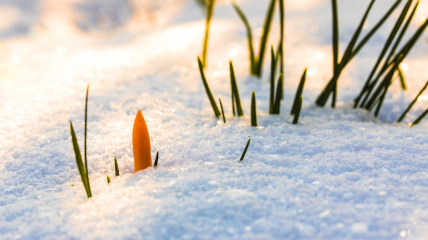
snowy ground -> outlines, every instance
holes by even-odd
[[[403,124],[393,123],[428,79],[428,54],[427,34],[421,39],[404,66],[410,90],[403,92],[394,84],[378,119],[365,111],[352,109],[351,102],[364,82],[393,23],[389,22],[384,30],[380,31],[342,76],[339,88],[339,108],[315,108],[314,100],[331,75],[331,29],[330,0],[287,1],[285,98],[279,116],[268,116],[268,71],[266,66],[262,82],[248,75],[247,46],[244,27],[227,1],[219,1],[212,26],[207,76],[215,97],[221,97],[227,112],[227,125],[214,117],[197,70],[196,57],[201,51],[204,21],[201,9],[191,0],[145,1],[94,0],[84,1],[27,0],[11,1],[0,0],[0,15],[8,17],[0,23],[0,115],[0,239],[399,239],[428,239],[428,160],[427,119],[413,129],[406,126],[427,108],[428,94],[423,95]],[[153,153],[160,151],[160,167],[134,173],[131,140],[132,125],[137,109],[143,110],[150,132]],[[68,121],[73,120],[81,148],[83,144],[83,116],[85,88],[90,83],[88,139],[89,169],[93,198],[87,200],[76,166],[70,138]],[[339,0],[342,51],[369,1]],[[244,118],[233,118],[231,112],[228,58],[234,61],[245,114]],[[310,68],[304,94],[304,105],[299,125],[292,125],[289,113],[297,84],[305,67]],[[268,1],[243,0],[238,2],[249,16],[258,37]],[[252,90],[256,91],[260,128],[250,128],[250,98]],[[391,1],[378,0],[367,25],[379,18]],[[428,0],[422,0],[412,30],[428,15]],[[244,163],[238,161],[250,135],[252,140]],[[114,177],[113,154],[118,158],[121,177]],[[275,23],[271,40],[278,41],[278,27]],[[106,182],[106,174],[113,178],[109,186]]]

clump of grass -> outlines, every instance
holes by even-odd
[[[70,120],[70,129],[73,146],[73,150],[74,148],[76,162],[81,178],[83,184],[88,198],[92,198],[91,189],[89,184],[89,180],[88,176],[87,171],[83,162],[80,150],[75,133],[72,122]]]
[[[302,99],[302,95],[304,87],[304,86],[306,79],[307,72],[307,68],[306,67],[303,73],[297,90],[296,93],[293,104],[291,110],[291,115],[293,115],[297,114],[298,109],[300,104],[301,104],[299,99]]]
[[[235,110],[234,108],[236,104],[236,112],[238,115],[239,116],[243,116],[244,114],[243,109],[241,103],[240,96],[237,83],[233,65],[232,61],[229,62],[230,70],[231,87],[232,97],[232,105],[234,114],[235,116]]]
[[[300,115],[302,104],[302,96],[300,96],[298,104],[296,108],[294,117],[293,122],[294,125],[298,124],[298,122]]]
[[[250,144],[251,138],[249,138],[249,139],[244,150],[242,155],[241,156],[240,161],[243,161],[245,157],[247,151]]]
[[[224,124],[225,123],[226,125],[226,118],[224,112],[223,104],[222,103],[221,98],[219,98],[220,108],[221,106],[221,112]]]
[[[108,175],[106,176],[107,182],[109,185],[111,181],[109,176]]]
[[[392,82],[394,73],[397,71],[399,66],[404,59],[409,53],[423,32],[428,26],[428,18],[418,29],[411,38],[404,46],[389,63],[386,68],[389,72],[378,85],[378,80],[383,73],[378,74],[379,76],[372,82],[370,84],[366,91],[367,91],[366,96],[362,103],[363,105],[365,102],[364,108],[371,111],[377,104],[375,115],[377,117],[387,92]],[[376,85],[378,86],[371,96],[370,94],[374,89]]]
[[[332,0],[333,10],[333,69],[333,76],[316,100],[316,104],[319,106],[325,106],[326,103],[330,95],[333,93],[332,105],[334,108],[337,94],[337,83],[342,72],[346,66],[357,54],[364,46],[389,17],[399,4],[402,1],[396,1],[392,6],[386,13],[365,37],[357,44],[357,42],[363,28],[365,22],[369,14],[371,9],[375,2],[375,0],[372,0],[367,9],[351,39],[343,55],[341,60],[338,59],[339,46],[338,17],[337,8],[337,4],[336,0]]]
[[[255,91],[252,92],[251,109],[251,126],[253,127],[257,127],[258,125],[257,121],[256,104],[256,98]]]
[[[360,107],[364,106],[375,86],[381,77],[388,69],[388,67],[392,65],[391,59],[396,49],[400,43],[415,13],[418,6],[418,2],[406,22],[400,33],[399,34],[399,30],[403,24],[412,2],[412,0],[409,0],[403,9],[392,30],[372,70],[361,91],[357,98],[355,100],[354,108],[357,107],[361,99],[365,94],[365,98],[362,101]],[[378,71],[379,66],[384,61],[382,68]],[[400,75],[400,71],[399,64],[397,69]],[[401,81],[404,82],[404,76]],[[387,55],[386,55],[388,51],[391,52]],[[398,37],[396,37],[398,33]]]
[[[157,167],[158,163],[159,156],[159,152],[157,151],[155,160],[154,165],[154,167]]]
[[[119,169],[116,157],[114,155],[114,159],[115,171],[115,175],[116,177],[119,176]]]
[[[216,0],[206,0],[208,1],[203,1],[205,2],[207,11],[206,12],[206,22],[204,39],[202,55],[203,67],[205,68],[207,65],[207,59],[208,43],[210,27],[211,20],[213,15],[215,3]],[[201,4],[202,4],[201,0],[200,0]]]
[[[415,103],[416,103],[418,99],[426,89],[428,86],[428,80],[427,82],[420,91],[409,105],[398,119],[397,122],[401,122],[405,117],[407,114],[411,109]]]
[[[221,114],[218,108],[210,89],[204,73],[203,66],[203,65],[200,58],[198,56],[198,64],[201,76],[203,83],[205,89],[212,107],[216,117],[217,117],[218,119]]]
[[[250,61],[250,72],[251,74],[260,78],[262,76],[262,72],[263,62],[269,35],[270,30],[272,23],[274,17],[275,5],[276,0],[271,0],[268,9],[265,19],[263,29],[263,33],[260,42],[259,55],[257,56],[254,54],[253,39],[251,31],[252,31],[249,23],[247,18],[243,12],[237,4],[232,0],[232,4],[235,10],[246,27],[248,44],[249,48]]]

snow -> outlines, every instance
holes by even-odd
[[[268,115],[269,86],[267,66],[262,81],[248,76],[247,46],[244,27],[227,1],[220,1],[216,9],[211,31],[207,77],[215,98],[221,98],[225,107],[227,124],[215,118],[202,85],[195,58],[201,52],[204,21],[201,11],[193,1],[175,0],[164,1],[144,0],[132,12],[126,9],[132,1],[71,1],[9,1],[1,0],[0,11],[12,16],[0,28],[0,35],[3,40],[0,52],[0,239],[399,239],[426,239],[428,235],[428,160],[427,120],[412,128],[406,126],[427,108],[428,95],[424,94],[402,124],[393,123],[428,79],[426,33],[406,61],[409,90],[402,92],[397,81],[391,88],[378,119],[366,111],[352,109],[352,101],[365,80],[393,22],[388,23],[345,71],[340,81],[338,109],[315,107],[314,100],[331,76],[330,17],[330,0],[293,1],[287,9],[285,98],[281,106],[281,116]],[[132,124],[138,109],[142,110],[150,131],[153,155],[160,151],[159,168],[145,170],[134,174],[131,141]],[[77,169],[70,139],[69,120],[73,121],[81,149],[83,145],[83,123],[85,88],[89,83],[88,162],[93,198],[87,199]],[[369,1],[339,0],[342,52]],[[233,117],[231,111],[228,59],[233,59],[245,115],[241,118]],[[303,107],[299,124],[294,126],[289,112],[298,82],[305,67],[309,70],[304,92]],[[267,5],[262,1],[247,0],[238,2],[249,16],[257,40]],[[256,90],[259,128],[250,128],[251,93]],[[384,0],[376,3],[368,22],[374,22],[391,2]],[[114,178],[113,156],[117,156],[121,175]],[[244,161],[239,160],[249,136],[251,143]],[[278,39],[278,24],[273,26],[272,39]],[[427,16],[426,8],[421,7],[416,17]],[[109,186],[106,181],[106,174],[113,179]],[[101,15],[96,14],[103,2]],[[419,22],[415,19],[414,30]]]

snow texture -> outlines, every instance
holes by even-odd
[[[352,101],[363,84],[393,24],[390,20],[346,70],[340,79],[337,109],[315,107],[314,100],[331,76],[331,9],[329,0],[287,1],[285,60],[285,97],[281,107],[281,115],[268,115],[269,79],[267,56],[262,81],[248,76],[248,55],[245,29],[228,2],[219,0],[212,25],[206,76],[216,99],[221,98],[225,107],[227,124],[215,118],[202,84],[195,59],[201,53],[204,22],[202,11],[194,1],[174,0],[110,1],[0,0],[0,14],[9,18],[0,24],[0,54],[0,239],[400,239],[428,239],[428,140],[427,119],[411,129],[408,124],[427,108],[428,95],[424,94],[402,124],[394,123],[428,78],[428,46],[425,33],[403,65],[410,89],[404,93],[395,81],[377,120],[367,111],[352,109]],[[160,152],[159,167],[133,173],[133,158],[131,140],[133,121],[138,110],[142,109],[149,128],[153,154]],[[82,150],[85,88],[89,83],[88,162],[93,198],[87,199],[78,172],[70,139],[69,120],[73,122]],[[342,53],[369,1],[340,0],[339,4]],[[257,45],[268,1],[244,0],[238,2],[249,16]],[[238,118],[232,116],[228,62],[230,58],[234,63],[245,116]],[[293,125],[289,112],[298,82],[305,67],[308,67],[308,77],[304,93],[301,117],[298,125]],[[378,0],[375,5],[363,35],[392,2],[388,0]],[[250,128],[251,93],[256,90],[259,128]],[[416,16],[411,31],[427,16],[427,8],[421,7]],[[270,40],[276,45],[279,27],[277,15]],[[238,160],[250,136],[251,144],[243,163]],[[114,177],[113,156],[117,156],[121,176]],[[109,186],[106,181],[106,174],[113,179]],[[427,6],[427,0],[421,0],[421,6]]]

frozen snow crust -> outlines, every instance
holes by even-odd
[[[76,30],[63,37],[35,29],[32,35],[5,39],[1,50],[0,111],[0,239],[399,239],[428,239],[428,160],[427,119],[415,127],[393,123],[427,80],[428,46],[422,39],[406,62],[409,91],[403,93],[395,83],[377,120],[366,111],[352,109],[351,102],[365,80],[390,28],[379,32],[343,75],[339,87],[339,108],[316,108],[313,101],[331,75],[330,20],[330,1],[307,1],[310,6],[293,3],[287,13],[287,26],[285,98],[279,116],[268,116],[268,70],[266,66],[262,81],[248,76],[247,46],[244,28],[229,5],[220,1],[213,21],[209,53],[209,67],[206,74],[214,96],[222,99],[227,116],[227,125],[215,118],[203,88],[196,63],[196,56],[200,53],[204,26],[203,16],[193,1],[175,1],[176,15],[168,15],[169,23],[161,22],[155,27],[136,32],[126,24],[115,34],[104,37],[85,33],[95,25],[91,21],[83,31]],[[131,140],[132,124],[138,109],[142,110],[149,128],[153,153],[160,151],[159,167],[134,174]],[[72,120],[82,149],[85,87],[89,83],[88,162],[93,198],[87,199],[77,170],[67,121]],[[357,22],[349,20],[360,17],[368,1],[341,1],[341,40],[346,43]],[[245,117],[239,118],[232,117],[227,59],[234,61]],[[307,65],[309,69],[300,122],[294,127],[289,111],[300,76]],[[239,2],[250,17],[254,29],[261,27],[266,3],[248,0]],[[253,90],[257,93],[258,128],[250,127],[250,97]],[[427,107],[427,99],[424,95],[404,122],[409,123]],[[245,161],[238,162],[249,136],[252,140]],[[378,1],[372,16],[383,12],[388,1]],[[113,154],[118,159],[121,176],[114,177]],[[167,6],[159,6],[155,11],[172,13]],[[276,24],[271,39],[277,39],[278,33]],[[43,10],[35,10],[34,15],[44,16]],[[113,179],[109,186],[106,181],[107,174]]]

